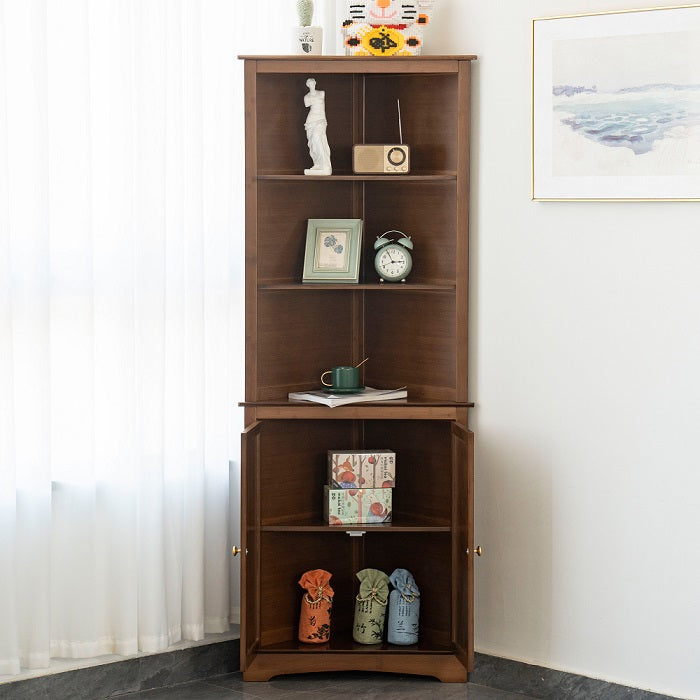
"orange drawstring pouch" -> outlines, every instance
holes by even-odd
[[[306,643],[323,643],[330,640],[330,618],[334,593],[329,583],[331,574],[321,569],[306,571],[297,583],[306,590],[302,598],[298,635],[299,640]]]

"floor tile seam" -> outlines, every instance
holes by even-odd
[[[253,693],[246,689],[242,691],[222,685],[211,683],[204,681],[206,683],[218,689],[224,689],[231,693],[231,698],[246,698],[250,700],[284,700],[290,698],[316,697],[318,692],[306,690],[302,691],[296,690],[283,691],[279,692],[274,691],[271,693]]]
[[[149,693],[163,692],[167,690],[178,691],[186,688],[189,686],[213,686],[208,682],[206,678],[200,678],[164,686],[160,686],[151,688],[142,688],[135,692],[117,696],[110,696],[99,700],[119,700],[119,698],[148,698]],[[219,690],[224,690],[231,694],[231,698],[239,698],[245,695],[234,689],[219,685],[215,687]]]
[[[274,686],[271,692],[267,691],[266,682],[250,682],[240,681],[246,684],[243,690],[233,688],[224,680],[226,673],[220,676],[204,679],[207,683],[219,687],[223,687],[249,697],[262,699],[271,697],[280,698],[294,695],[296,697],[300,693],[307,693],[310,695],[317,695],[322,692],[326,692],[334,686],[330,683],[320,683],[314,688],[306,687],[301,690],[293,687],[294,681],[289,681],[289,688],[282,689],[278,686]]]
[[[272,698],[283,698],[297,696],[299,691],[288,691],[267,693],[261,692],[262,688],[257,692],[253,692],[249,687],[243,690],[239,690],[231,687],[221,682],[217,683],[209,679],[203,679],[200,681],[218,689],[224,689],[232,693],[232,697],[241,698],[245,697],[254,700],[264,700]]]
[[[218,687],[224,687],[237,693],[239,697],[244,697],[253,700],[277,700],[309,698],[316,700],[327,700],[334,697],[346,697],[349,693],[353,697],[362,697],[363,693],[370,692],[375,693],[379,696],[382,692],[381,690],[371,689],[360,690],[335,686],[331,684],[325,684],[316,688],[305,687],[304,689],[296,689],[292,687],[283,690],[277,686],[268,690],[264,684],[259,688],[246,687],[243,691],[212,683]]]
[[[268,692],[262,686],[256,693],[254,689],[247,688],[241,691],[211,682],[205,681],[219,688],[223,687],[235,693],[237,697],[244,697],[256,700],[282,700],[294,698],[313,698],[317,700],[329,700],[334,697],[351,697],[364,698],[368,693],[373,697],[380,697],[386,693],[386,689],[372,688],[345,688],[342,684],[337,687],[331,684],[316,688],[312,688],[281,690],[278,686]],[[477,691],[482,690],[489,693],[498,692],[502,693],[504,700],[539,700],[532,696],[521,693],[493,688],[472,683],[444,684],[435,687],[434,695],[438,697],[442,696],[449,700],[453,700],[457,698],[468,697],[469,687]],[[415,694],[418,689],[403,688],[407,698],[418,698]],[[421,700],[427,696],[421,695]]]
[[[540,698],[516,691],[511,690],[507,690],[493,686],[485,685],[473,682],[469,682],[466,684],[467,692],[467,697],[469,688],[480,689],[478,690],[501,692],[505,694],[504,697],[522,700],[543,700]]]
[[[242,698],[250,698],[250,696],[235,689],[230,688],[226,688],[222,686],[216,686],[207,683],[207,685],[211,685],[219,690],[223,689],[227,691],[230,695],[231,700],[234,700]],[[217,698],[219,697],[217,694]]]

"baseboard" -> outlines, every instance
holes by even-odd
[[[94,700],[98,698],[117,698],[123,694],[170,686],[232,672],[239,670],[239,639],[233,639],[155,654],[140,656],[89,667],[66,671],[0,684],[0,700]]]
[[[576,674],[483,654],[475,653],[475,670],[469,674],[469,682],[507,692],[520,694],[534,698],[565,698],[569,700],[588,700],[592,699],[619,700],[666,700],[672,697],[649,691],[625,686]]]

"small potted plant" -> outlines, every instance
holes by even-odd
[[[313,10],[313,0],[297,0],[297,11],[299,22],[299,26],[294,28],[293,39],[295,53],[318,55],[322,54],[322,40],[323,28],[320,26],[312,26]]]

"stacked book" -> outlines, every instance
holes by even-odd
[[[324,517],[330,525],[347,525],[392,522],[392,495],[395,479],[395,452],[383,448],[382,450],[328,450],[328,482],[324,488]]]
[[[343,393],[333,393],[333,389],[326,389],[302,392],[292,392],[287,395],[290,401],[306,401],[318,403],[332,407],[364,402],[394,401],[398,399],[407,399],[407,393],[406,387],[395,389],[377,389],[370,387],[365,387],[359,390]]]

